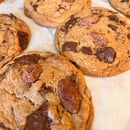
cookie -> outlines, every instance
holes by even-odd
[[[16,58],[11,62],[2,68],[0,72],[0,129],[7,130],[7,129],[12,130],[62,130],[60,129],[67,130],[90,130],[93,119],[93,107],[90,92],[86,86],[86,83],[82,73],[70,62],[66,58],[59,55],[56,55],[50,52],[29,52],[21,55]]]
[[[37,23],[44,26],[55,27],[57,26],[73,14],[77,12],[81,9],[85,7],[85,6],[90,7],[91,3],[91,1],[89,0],[57,0],[53,1],[45,0],[47,1],[41,0],[25,0],[24,5],[24,11],[27,16],[31,18]]]
[[[130,0],[109,0],[110,3],[113,8],[119,11],[125,15],[129,17],[130,17]]]
[[[99,76],[103,77],[108,76],[112,76],[118,74],[119,74],[130,69],[130,27],[128,23],[121,17],[116,13],[112,11],[105,8],[99,7],[94,7],[89,9],[85,8],[78,12],[77,14],[73,15],[63,23],[56,29],[55,40],[55,44],[58,51],[63,55],[73,62],[77,67],[81,69],[84,74],[94,76]]]
[[[17,55],[21,52],[27,48],[30,38],[30,30],[29,28],[24,21],[23,21],[12,14],[0,14],[0,68],[7,63]]]

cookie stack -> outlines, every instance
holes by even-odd
[[[90,91],[87,87],[83,74],[91,76],[104,77],[117,75],[130,69],[130,25],[126,22],[124,17],[120,16],[118,13],[102,7],[91,7],[91,0],[58,0],[52,1],[44,0],[24,0],[24,11],[25,15],[33,19],[37,24],[48,27],[56,27],[55,40],[55,45],[57,50],[60,54],[58,55],[51,52],[40,52],[36,51],[28,52],[23,51],[28,47],[31,36],[30,30],[27,24],[19,18],[18,18],[13,14],[0,14],[0,82],[0,130],[75,130],[90,130],[91,128],[94,116],[94,110]],[[129,16],[128,11],[125,15]],[[130,3],[125,1],[121,3]]]

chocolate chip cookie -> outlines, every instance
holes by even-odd
[[[3,67],[0,72],[0,129],[7,130],[68,130],[90,130],[93,117],[93,109],[90,92],[87,87],[83,76],[81,72],[70,62],[64,57],[48,52],[29,52],[21,55],[16,58],[11,62]]]
[[[21,52],[27,48],[30,38],[30,30],[29,28],[24,21],[23,21],[12,14],[0,14],[0,68],[2,67],[8,62]]]
[[[57,50],[63,55],[73,62],[76,66],[80,68],[84,74],[94,76],[112,76],[121,73],[130,69],[130,26],[126,21],[125,23],[125,19],[115,12],[112,11],[105,8],[99,7],[94,7],[90,9],[86,8],[85,8],[78,12],[77,14],[73,15],[58,27],[56,31],[55,38],[55,42]]]
[[[24,7],[24,11],[27,16],[32,18],[35,22],[41,25],[52,27],[55,27],[61,23],[71,15],[77,12],[85,6],[90,7],[91,3],[91,1],[89,0],[57,0],[53,1],[47,0],[25,0]]]
[[[119,11],[125,15],[129,17],[130,17],[130,0],[109,0],[110,3],[113,8]]]

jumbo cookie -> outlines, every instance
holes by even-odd
[[[30,17],[37,23],[44,26],[55,27],[61,23],[71,15],[77,12],[81,9],[85,7],[85,6],[90,7],[91,3],[91,1],[89,0],[52,0],[25,0],[24,5],[24,11],[27,16]]]
[[[2,68],[0,72],[0,129],[5,130],[66,130],[90,130],[93,117],[93,107],[91,99],[91,95],[86,85],[86,83],[82,73],[70,62],[66,58],[59,55],[56,55],[50,52],[28,52],[21,55],[17,57],[11,62]]]
[[[0,68],[2,67],[16,56],[26,49],[29,43],[31,34],[28,25],[23,21],[15,16],[16,15],[10,14],[0,14]]]
[[[109,0],[110,3],[113,8],[119,11],[125,15],[129,17],[130,17],[130,0]]]
[[[102,7],[94,7],[89,9],[85,8],[78,12],[77,14],[73,15],[57,28],[55,36],[55,44],[58,51],[63,55],[73,62],[77,67],[81,69],[84,74],[94,76],[99,76],[103,77],[108,76],[113,76],[121,73],[127,71],[130,67],[130,26],[127,22],[126,23],[124,18],[122,17],[117,13]]]

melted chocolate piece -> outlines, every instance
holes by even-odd
[[[28,33],[22,31],[18,31],[17,34],[19,41],[19,43],[21,47],[23,50],[26,49],[29,42],[29,38]]]
[[[92,51],[90,47],[82,47],[80,50],[81,52],[88,55],[92,55]]]
[[[116,54],[115,50],[111,47],[105,47],[103,48],[98,48],[96,54],[97,58],[101,61],[103,61],[107,63],[113,63],[115,59],[116,55]]]
[[[108,16],[109,20],[114,21],[118,24],[125,26],[127,24],[125,22],[121,20],[115,15],[110,15]]]
[[[43,83],[43,84],[40,91],[41,95],[43,95],[43,97],[46,93],[50,93],[53,92],[53,88],[51,86],[47,86],[46,83]]]
[[[19,63],[22,64],[20,63],[27,64],[36,64],[40,58],[40,55],[36,54],[32,54],[30,55],[24,55],[15,59],[14,61],[17,63]]]
[[[122,4],[124,2],[129,2],[129,0],[121,0]]]
[[[44,104],[38,109],[28,116],[27,119],[26,124],[24,130],[51,130],[50,126],[51,120],[51,118],[50,120],[47,114],[47,111],[48,107],[46,103],[42,103]]]
[[[32,5],[33,8],[35,12],[36,10],[37,12],[38,5]]]
[[[112,21],[118,22],[119,18],[115,15],[109,15],[108,18]]]
[[[78,91],[73,85],[73,84],[70,80],[66,79],[61,79],[58,83],[58,95],[62,104],[65,108],[67,110],[71,113],[77,113],[79,110],[80,109],[81,97]]]
[[[26,69],[26,71],[25,69],[22,75],[22,78],[24,82],[29,83],[33,83],[38,80],[40,75],[42,71],[42,69],[40,65],[38,64],[33,64],[29,65]]]
[[[62,26],[60,30],[63,32],[67,33],[69,28],[71,28],[77,23],[77,19],[79,18],[73,16],[72,14],[70,17],[70,18],[63,27]]]
[[[130,41],[130,34],[128,34],[127,37]]]
[[[110,24],[108,24],[108,27],[112,29],[114,31],[118,30],[117,29],[117,26]]]
[[[76,52],[77,50],[77,42],[70,41],[66,41],[63,45],[62,47],[62,51],[71,51]]]

